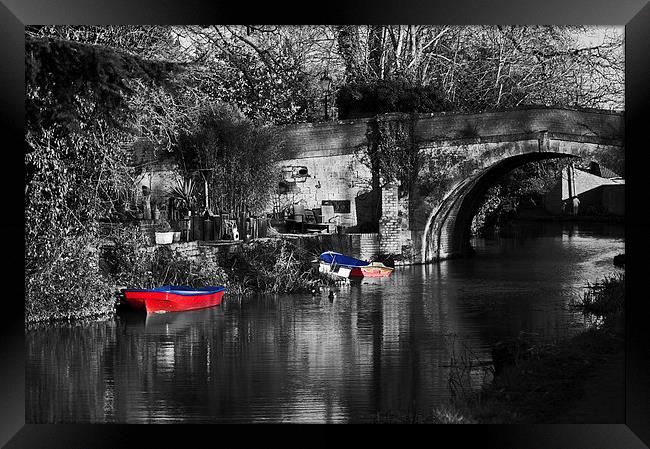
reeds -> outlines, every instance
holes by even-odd
[[[625,290],[625,273],[616,273],[614,274],[605,276],[602,281],[587,285],[586,290],[581,297],[574,301],[572,305],[586,314],[592,314],[598,317],[610,317],[618,314],[622,312],[624,308]]]
[[[264,293],[268,294],[306,292],[311,291],[331,282],[317,270],[317,266],[312,265],[313,253],[287,240],[275,238],[266,238],[252,241],[244,246],[242,252],[234,254],[226,263],[229,275],[234,286],[236,293],[244,294],[255,293]]]

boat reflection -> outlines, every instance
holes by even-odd
[[[120,311],[117,318],[128,328],[142,332],[156,334],[173,332],[171,333],[178,334],[186,330],[210,324],[223,318],[224,313],[222,308],[218,307],[207,308],[188,311],[160,313],[153,313],[147,314],[139,311],[129,310]]]

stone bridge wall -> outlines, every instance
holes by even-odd
[[[425,262],[425,243],[433,221],[443,220],[435,225],[444,237],[434,258],[442,258],[454,255],[459,251],[454,242],[473,207],[493,177],[528,161],[567,155],[596,160],[615,170],[623,165],[624,123],[622,114],[605,111],[580,111],[552,108],[530,108],[518,110],[472,114],[433,113],[417,115],[414,136],[423,153],[425,162],[417,185],[409,198],[398,198],[395,185],[381,192],[381,217],[379,221],[379,250],[383,253],[400,253],[410,262]],[[281,128],[287,148],[296,156],[286,164],[307,166],[311,176],[293,192],[292,201],[302,200],[307,207],[319,207],[321,199],[347,199],[351,201],[350,213],[343,218],[341,224],[353,226],[358,224],[357,208],[354,199],[371,191],[373,182],[371,170],[361,161],[368,144],[366,134],[371,118],[318,124],[291,125]],[[409,116],[399,114],[380,115],[377,120],[402,120]],[[444,214],[435,214],[443,205],[443,201],[448,201]],[[489,176],[483,176],[493,167],[501,167]],[[472,177],[481,175],[481,179],[470,182]],[[498,165],[504,160],[511,160],[510,164]]]

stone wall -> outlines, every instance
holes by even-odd
[[[179,242],[166,245],[152,245],[147,247],[145,251],[153,251],[160,246],[167,246],[172,250],[184,256],[191,258],[196,258],[202,255],[205,255],[209,257],[222,257],[232,253],[241,251],[243,242],[242,241],[230,242],[219,242],[219,243],[199,241],[192,241],[190,242]]]
[[[154,145],[144,139],[140,139],[134,143],[131,163],[135,166],[141,169],[140,175],[135,179],[135,186],[138,206],[140,206],[142,190],[142,185],[151,188],[151,196],[152,206],[157,203],[167,206],[168,202],[170,188],[174,186],[178,177],[177,163],[174,158],[173,154],[160,149],[156,149]],[[160,218],[166,218],[163,213]]]
[[[314,258],[323,251],[335,251],[356,258],[364,260],[370,260],[379,255],[379,235],[376,233],[346,233],[342,234],[328,234],[296,235],[286,234],[281,236],[281,238],[293,241],[298,246],[314,254]]]
[[[168,207],[169,193],[170,189],[177,184],[177,179],[180,179],[176,165],[161,164],[152,167],[149,171],[143,173],[136,178],[135,182],[138,187],[138,205],[141,204],[142,185],[151,188],[151,200],[152,212],[155,204],[161,212],[161,218],[167,219],[166,214],[162,211],[166,211]]]
[[[281,161],[278,172],[284,167],[306,167],[308,175],[297,182],[289,182],[287,191],[278,196],[280,211],[294,203],[302,205],[307,209],[320,208],[324,200],[349,201],[349,212],[335,212],[335,216],[338,216],[338,224],[347,227],[358,225],[357,214],[357,197],[371,191],[371,176],[370,170],[351,153],[327,156],[318,156],[310,157],[307,151],[304,158]]]

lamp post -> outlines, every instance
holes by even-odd
[[[319,81],[320,87],[324,94],[325,121],[329,120],[328,107],[328,98],[331,84],[332,80],[328,75],[327,71],[325,71]]]

